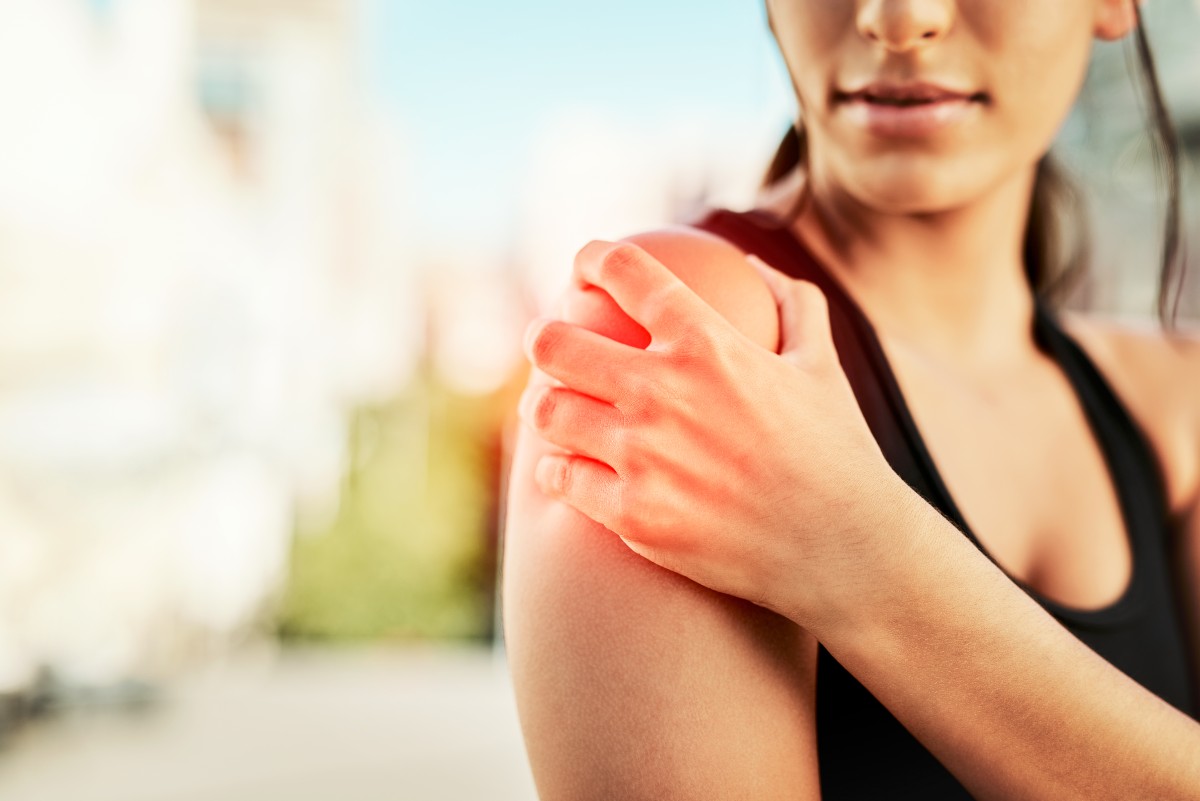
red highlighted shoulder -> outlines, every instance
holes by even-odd
[[[619,241],[634,243],[669,269],[740,331],[758,344],[775,352],[779,341],[777,309],[770,291],[740,250],[725,240],[701,230],[685,226],[675,226],[625,237]],[[586,290],[572,289],[565,296],[562,311],[566,320],[628,344],[644,347],[650,342],[647,332],[625,314],[603,290],[590,286]]]

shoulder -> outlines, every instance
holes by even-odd
[[[1165,468],[1174,507],[1189,503],[1195,504],[1200,497],[1200,325],[1183,323],[1173,332],[1163,331],[1155,320],[1090,314],[1064,311],[1059,316],[1064,328],[1073,336],[1105,374],[1158,447]]]
[[[1059,313],[1063,325],[1089,352],[1138,383],[1147,395],[1157,397],[1163,405],[1162,411],[1174,410],[1191,417],[1200,432],[1200,325],[1184,323],[1175,331],[1167,332],[1160,328],[1156,321],[1139,318],[1107,316],[1068,311]]]
[[[540,493],[533,472],[541,455],[557,450],[525,425],[518,426],[508,477],[503,534],[500,596],[506,653],[530,764],[542,799],[681,798],[756,796],[818,795],[815,731],[816,639],[787,619],[744,600],[717,593],[638,556],[614,534],[571,507]],[[675,227],[624,237],[671,270],[738,328],[768,345],[776,312],[769,290],[732,244],[698,230]],[[644,347],[646,334],[602,290],[569,285],[558,310],[571,323]],[[550,380],[535,368],[529,382]],[[654,745],[652,758],[647,760],[646,742]]]
[[[776,304],[771,292],[741,250],[725,239],[701,229],[686,225],[677,225],[633,234],[620,240],[636,245],[673,272],[704,300],[744,334],[765,347],[775,350],[778,340],[778,318]]]

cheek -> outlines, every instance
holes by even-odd
[[[777,44],[796,89],[802,113],[806,115],[818,113],[835,78],[835,67],[839,58],[845,55],[846,39],[854,30],[851,3],[823,2],[783,2],[771,4]]]
[[[1083,82],[1091,50],[1094,7],[1093,0],[1003,0],[960,0],[961,22],[969,32],[978,65],[994,98],[988,116],[988,134],[1016,157],[1030,162],[1046,151],[1069,112]]]
[[[1085,77],[1091,50],[1091,39],[1068,30],[1065,36],[1050,39],[1043,36],[1028,41],[1025,47],[1016,48],[997,61],[995,73],[996,100],[991,110],[997,132],[1004,140],[1011,141],[1014,147],[1039,154],[1047,149],[1066,118],[1079,92]]]

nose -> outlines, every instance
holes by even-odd
[[[856,25],[859,33],[870,41],[878,43],[890,51],[900,53],[927,46],[943,38],[950,28],[954,18],[955,0],[861,0],[856,16]]]

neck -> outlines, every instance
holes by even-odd
[[[959,363],[993,365],[1027,356],[1033,347],[1031,331],[1034,299],[1024,274],[1022,247],[1034,177],[1032,166],[963,206],[939,212],[918,214],[887,214],[868,208],[814,172],[808,201],[794,224],[794,231],[837,278],[870,319],[880,336]]]

